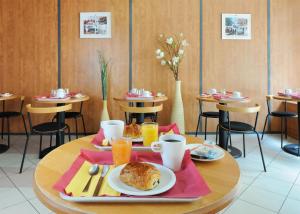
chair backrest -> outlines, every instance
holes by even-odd
[[[55,113],[67,111],[72,109],[72,104],[64,105],[65,106],[51,107],[32,107],[31,104],[27,104],[26,106],[27,112],[31,113],[40,114]]]
[[[259,104],[255,104],[255,106],[251,107],[249,107],[231,106],[218,104],[216,105],[217,109],[218,109],[222,111],[230,112],[245,113],[258,113],[260,110],[261,106]]]
[[[163,104],[157,105],[159,106],[143,107],[136,107],[126,106],[122,104],[120,104],[120,109],[125,112],[130,113],[154,113],[162,111],[163,107]]]

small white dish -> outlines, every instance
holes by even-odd
[[[4,93],[0,95],[3,97],[8,97],[14,95],[10,93]]]
[[[191,159],[194,160],[198,161],[209,162],[216,161],[221,159],[225,156],[225,152],[220,148],[219,147],[214,145],[196,144],[187,144],[186,147],[191,150]],[[202,157],[203,149],[208,149],[214,152],[215,154],[214,158]],[[198,156],[200,157],[197,157]]]
[[[121,170],[127,165],[125,164],[117,167],[112,170],[108,177],[108,181],[110,186],[115,190],[124,194],[135,196],[147,196],[156,195],[167,191],[173,187],[175,185],[176,181],[176,177],[173,171],[159,164],[144,162],[150,164],[154,166],[159,170],[161,174],[160,181],[159,185],[153,189],[145,191],[137,189],[133,187],[129,186],[121,181],[119,177],[120,177]]]

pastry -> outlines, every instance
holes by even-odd
[[[127,137],[133,138],[137,138],[141,137],[141,131],[140,126],[134,123],[133,124],[127,125],[126,126],[124,130],[124,136]]]
[[[153,189],[157,186],[159,185],[160,179],[160,171],[154,166],[150,164],[146,163],[132,162],[134,163],[128,163],[122,170],[120,174],[120,180],[126,184],[134,187],[141,190],[149,190]]]

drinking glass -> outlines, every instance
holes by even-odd
[[[112,141],[112,152],[114,165],[118,166],[130,162],[131,152],[132,147],[132,143],[129,139],[123,138],[115,140]]]
[[[141,128],[143,140],[143,145],[146,146],[151,146],[151,143],[157,141],[158,139],[158,124],[153,122],[147,122],[143,123]]]

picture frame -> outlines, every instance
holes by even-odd
[[[111,38],[111,12],[81,12],[80,15],[80,38]]]
[[[233,14],[223,13],[222,16],[222,39],[231,39],[236,40],[234,39],[245,40],[250,40],[252,36],[251,33],[251,14]]]

